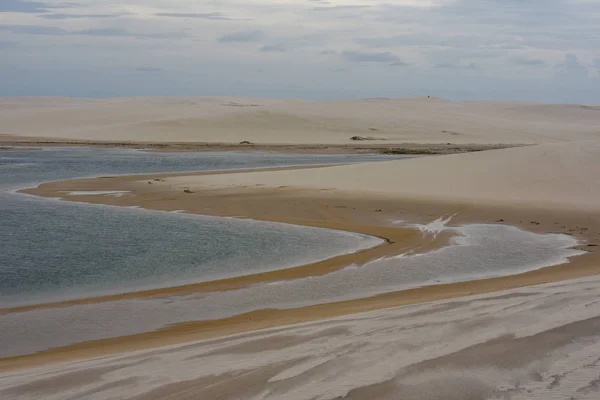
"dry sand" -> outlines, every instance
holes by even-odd
[[[600,140],[568,143],[550,144],[463,154],[419,158],[415,159],[333,167],[316,170],[258,172],[215,176],[188,176],[157,183],[174,188],[188,187],[192,190],[201,190],[232,187],[248,187],[257,186],[273,188],[291,186],[296,188],[337,190],[351,192],[374,193],[403,199],[473,204],[481,204],[554,209],[600,211]]]
[[[0,133],[21,136],[107,141],[194,142],[238,143],[244,141],[262,144],[348,144],[352,135],[380,139],[368,143],[433,143],[476,144],[542,143],[592,139],[597,137],[600,114],[598,106],[563,105],[550,105],[516,102],[450,102],[439,98],[371,99],[317,102],[301,100],[249,99],[242,98],[160,98],[77,99],[63,98],[0,98]]]
[[[342,143],[355,134],[367,134],[393,141],[423,143],[529,143],[535,146],[377,163],[312,169],[221,174],[192,174],[83,180],[43,185],[30,193],[65,197],[70,200],[234,216],[351,230],[387,237],[398,233],[384,223],[392,218],[423,222],[458,213],[455,223],[501,222],[540,232],[561,232],[577,236],[590,253],[564,265],[509,277],[423,288],[334,304],[283,311],[269,310],[209,323],[195,322],[145,334],[78,345],[0,363],[4,369],[79,359],[366,311],[370,313],[177,347],[0,375],[0,394],[9,398],[104,398],[116,396],[144,399],[233,398],[348,399],[499,399],[597,398],[600,349],[598,342],[598,278],[545,286],[523,287],[600,273],[600,264],[596,247],[600,238],[600,113],[598,107],[509,103],[451,103],[438,99],[368,100],[319,103],[291,100],[187,99],[5,99],[0,102],[0,131],[10,134],[85,139],[113,139],[163,141],[251,141],[265,143]],[[213,290],[207,284],[125,296],[166,296]],[[376,311],[381,308],[433,301],[509,289],[503,294]],[[120,197],[103,195],[67,196],[67,191],[122,190],[130,192]],[[232,282],[215,282],[214,291],[257,282],[248,277]],[[288,279],[316,273],[309,266],[296,269]],[[280,271],[257,279],[274,281],[291,272]],[[400,246],[415,244],[399,240]]]

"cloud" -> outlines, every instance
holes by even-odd
[[[228,20],[232,21],[237,19],[230,18],[223,14],[219,12],[205,13],[173,13],[164,12],[160,13],[153,14],[160,17],[183,18],[205,19],[209,20]]]
[[[471,70],[476,70],[481,69],[476,62],[472,62],[470,63],[464,67],[464,69]]]
[[[457,67],[453,64],[449,63],[439,63],[441,64],[436,64],[435,63],[434,68],[443,69],[454,69]]]
[[[563,63],[556,66],[558,69],[558,73],[559,77],[564,78],[588,78],[588,71],[586,67],[580,62],[577,55],[572,53],[565,54],[565,59]]]
[[[0,0],[0,13],[10,12],[23,13],[43,13],[47,12],[51,8],[55,8],[55,6],[46,3],[40,2],[34,2],[18,0]]]
[[[540,59],[534,59],[518,58],[514,60],[514,63],[518,65],[534,67],[542,67],[546,65],[545,61]]]
[[[90,29],[73,32],[70,34],[77,35],[101,36],[134,36],[131,33],[122,29],[108,28],[97,28],[93,29]]]
[[[284,44],[276,44],[274,45],[268,45],[262,46],[259,50],[259,51],[264,52],[284,52],[287,50]]]
[[[0,43],[0,75],[10,82],[13,93],[42,91],[42,85],[32,85],[22,70],[25,64],[53,94],[126,94],[137,91],[158,93],[162,90],[172,94],[231,94],[318,98],[338,98],[350,96],[384,97],[435,93],[452,99],[501,98],[550,102],[557,101],[600,102],[600,32],[597,21],[600,14],[600,0],[340,0],[256,1],[218,0],[211,3],[215,8],[201,8],[200,2],[182,1],[173,9],[173,2],[163,1],[0,0],[0,41],[15,41],[17,45]],[[97,66],[97,71],[118,71],[123,74],[123,82],[109,84],[113,73],[100,80],[90,65]],[[381,66],[381,74],[364,81],[365,66]],[[77,73],[91,82],[87,87],[70,82],[70,73]],[[68,83],[59,84],[51,78],[57,70],[64,74]],[[292,76],[301,89],[285,90]],[[246,51],[222,53],[230,47],[246,46]],[[391,82],[384,74],[405,76],[401,81]],[[153,65],[164,66],[165,70],[159,73],[151,70]],[[237,17],[253,19],[251,23],[235,22]],[[237,74],[243,66],[252,74]],[[222,83],[235,74],[236,82]],[[343,75],[332,70],[339,67],[346,70]],[[174,51],[185,56],[173,60]],[[9,69],[20,78],[12,80]],[[515,73],[516,68],[530,76]],[[355,82],[350,90],[347,81]],[[91,49],[84,51],[74,46]]]
[[[593,64],[594,66],[597,70],[600,75],[600,57],[593,59]]]
[[[90,36],[113,37],[126,37],[149,38],[179,38],[184,36],[180,34],[170,33],[161,34],[159,33],[134,33],[121,29],[105,28],[81,30],[79,31],[69,31],[59,28],[46,26],[26,25],[0,25],[0,31],[7,31],[14,34],[47,35],[54,36],[75,35]]]
[[[391,53],[387,52],[376,53],[360,52],[356,52],[346,51],[342,53],[342,57],[348,61],[357,62],[382,62],[387,63],[400,61],[399,57]]]
[[[0,49],[3,48],[10,48],[17,47],[18,43],[19,42],[9,41],[0,41]]]
[[[127,13],[120,13],[118,14],[44,14],[39,16],[40,18],[49,19],[58,19],[56,20],[65,19],[83,19],[88,18],[92,19],[99,18],[97,19],[111,18],[115,18],[126,15],[131,15]]]
[[[368,47],[377,48],[390,48],[417,45],[437,46],[464,47],[481,44],[482,39],[471,36],[442,36],[428,33],[426,34],[415,34],[362,38],[355,40],[360,44]]]
[[[470,63],[466,65],[449,63],[442,63],[436,64],[435,63],[434,68],[439,69],[457,69],[472,70],[476,70],[481,68],[474,62]]]
[[[31,25],[0,25],[0,31],[6,31],[15,34],[21,34],[44,35],[64,35],[69,33],[62,29],[54,27]]]
[[[179,38],[185,36],[181,34],[171,33],[133,33],[122,29],[108,28],[98,28],[96,29],[90,29],[72,32],[69,32],[70,35],[98,36],[109,37],[126,37],[149,38],[155,38],[159,39],[168,38]]]
[[[136,71],[141,72],[152,73],[161,72],[162,70],[161,68],[155,67],[147,67],[141,66],[143,67],[137,67],[133,69]]]
[[[223,35],[216,40],[219,42],[225,43],[244,42],[256,42],[261,40],[266,37],[265,33],[260,30],[245,30],[243,31],[239,31]]]
[[[322,11],[326,12],[343,11],[349,11],[360,10],[373,7],[372,5],[347,5],[343,6],[337,6],[317,7],[312,9],[312,11]],[[324,4],[329,4],[327,3],[321,3]]]
[[[481,45],[487,42],[510,45],[552,49],[562,49],[577,48],[596,49],[600,47],[600,36],[596,28],[600,9],[600,3],[596,1],[574,0],[531,0],[527,1],[509,0],[455,0],[451,1],[436,1],[436,6],[426,7],[417,7],[390,3],[381,5],[374,11],[380,21],[411,28],[411,32],[422,45],[428,35],[431,41],[453,46],[458,45],[458,41],[468,41],[468,46]],[[435,27],[435,29],[419,29],[422,27]]]

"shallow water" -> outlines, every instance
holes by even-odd
[[[373,155],[288,155],[259,152],[189,153],[149,153],[127,149],[47,148],[42,151],[0,152],[0,306],[23,304],[181,284],[292,266],[371,246],[380,241],[362,235],[278,224],[196,216],[117,207],[77,204],[15,193],[15,189],[34,186],[41,182],[81,177],[120,174],[251,168],[386,160],[390,158]]]
[[[169,285],[295,265],[372,245],[376,239],[348,233],[285,225],[115,207],[78,204],[14,194],[10,190],[25,183],[31,186],[31,179],[51,180],[45,171],[55,171],[44,164],[43,152],[22,154],[21,167],[30,171],[19,177],[2,175],[4,183],[0,192],[0,231],[7,240],[0,241],[1,303],[12,304]],[[442,216],[426,225],[407,224],[401,221],[388,221],[418,229],[425,236],[451,230],[455,235],[449,246],[423,254],[409,254],[373,261],[363,266],[353,266],[325,275],[290,281],[261,284],[238,290],[164,299],[132,300],[0,315],[0,357],[23,354],[78,342],[151,331],[168,325],[193,320],[216,319],[264,308],[287,308],[352,299],[419,286],[514,274],[562,263],[583,252],[571,248],[577,244],[575,237],[559,234],[537,234],[509,226],[478,224],[450,227],[452,216]],[[115,174],[105,169],[113,165],[121,173],[136,172],[127,170],[129,163],[138,171],[174,168],[185,170],[214,169],[214,164],[229,165],[221,158],[230,159],[235,167],[264,166],[252,154],[234,153],[161,156],[163,161],[157,165],[153,155],[133,151],[63,150],[50,151],[50,159],[62,166],[73,158],[79,158],[77,172],[59,168],[60,174]],[[283,164],[339,162],[344,156],[275,156]],[[370,161],[370,157],[350,156],[352,160]],[[102,167],[84,171],[85,164]],[[116,158],[114,165],[106,159]]]
[[[361,298],[392,291],[428,285],[515,274],[565,262],[570,257],[582,254],[582,251],[571,249],[577,242],[572,236],[558,234],[538,234],[503,225],[475,224],[451,228],[437,222],[435,231],[426,225],[413,227],[422,229],[424,236],[451,229],[456,234],[451,245],[428,253],[398,256],[371,262],[362,266],[353,266],[322,276],[316,276],[296,280],[261,284],[238,290],[159,299],[123,301],[26,312],[0,316],[0,323],[4,333],[0,339],[0,356],[23,354],[78,342],[151,331],[172,324],[188,321],[222,318],[255,310],[270,308],[291,308],[337,301]],[[28,327],[28,336],[22,336],[23,327]]]

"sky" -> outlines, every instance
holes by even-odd
[[[101,97],[155,95],[192,96],[228,96],[323,99],[376,97],[438,96],[451,100],[518,100],[551,103],[577,103],[600,104],[600,0],[202,0],[0,0],[0,96],[50,96]]]

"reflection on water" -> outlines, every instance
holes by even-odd
[[[64,309],[38,310],[24,313],[1,316],[0,323],[4,328],[4,335],[0,339],[0,349],[6,349],[2,355],[26,353],[76,342],[137,333],[157,329],[169,324],[193,320],[214,319],[266,308],[288,308],[364,297],[395,290],[438,283],[514,274],[560,263],[583,252],[569,248],[578,243],[572,236],[558,234],[539,234],[523,231],[515,227],[499,225],[474,224],[458,227],[439,226],[437,230],[453,230],[456,234],[451,245],[425,254],[405,255],[375,261],[362,266],[353,266],[327,275],[289,281],[256,285],[239,290],[165,299],[124,301],[92,305],[75,306]],[[31,331],[27,338],[21,335],[23,326],[28,326]],[[70,324],[69,329],[65,329],[66,322],[77,322]],[[421,229],[427,235],[427,229]]]
[[[355,234],[283,225],[201,217],[114,207],[77,204],[16,194],[14,189],[34,186],[40,182],[91,176],[139,173],[211,170],[372,161],[387,159],[376,155],[287,155],[258,152],[193,153],[152,153],[123,149],[48,148],[42,151],[0,152],[0,284],[0,306],[31,303],[193,282],[301,264],[375,245],[378,240]]]

